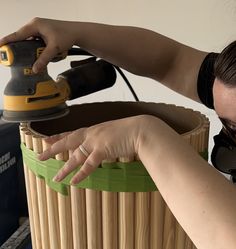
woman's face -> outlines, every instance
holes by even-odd
[[[219,80],[216,78],[213,85],[213,91],[214,107],[217,114],[220,118],[224,120],[227,125],[236,131],[236,86],[228,86],[224,84]]]

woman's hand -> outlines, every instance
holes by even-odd
[[[12,42],[28,39],[34,37],[40,37],[45,41],[46,47],[35,63],[34,62],[33,71],[36,73],[42,71],[51,60],[58,54],[66,52],[75,44],[76,30],[75,26],[75,22],[64,21],[45,19],[39,18],[35,18],[32,20],[17,31],[13,33],[8,35],[0,40],[0,46]]]
[[[99,166],[103,160],[108,159],[122,157],[134,157],[138,152],[138,146],[141,130],[146,128],[145,123],[149,120],[149,116],[145,115],[140,116],[137,116],[103,123],[87,128],[83,128],[76,130],[73,132],[65,133],[53,136],[46,139],[47,143],[51,144],[51,147],[42,153],[39,157],[40,160],[46,160],[64,151],[72,151],[72,154],[69,159],[54,179],[56,181],[60,181],[76,168],[81,165],[82,165],[79,171],[70,182],[75,185],[85,178]]]

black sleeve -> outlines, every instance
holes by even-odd
[[[214,74],[214,63],[218,55],[217,53],[209,53],[205,58],[203,61],[199,71],[197,83],[197,87],[198,95],[202,103],[208,107],[209,108],[214,109],[213,97],[213,93],[212,90],[215,77]]]

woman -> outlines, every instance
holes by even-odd
[[[199,249],[206,249],[235,248],[236,242],[235,232],[236,228],[236,187],[205,161],[172,129],[164,122],[155,117],[147,115],[142,115],[108,122],[77,130],[73,132],[56,135],[46,140],[52,146],[39,156],[39,160],[45,160],[65,150],[73,150],[73,155],[65,164],[53,180],[60,181],[78,165],[82,165],[81,169],[73,178],[71,184],[77,184],[97,168],[103,159],[138,155],[156,184],[163,197],[179,222]],[[41,71],[56,54],[66,52],[72,45],[77,45],[93,54],[134,73],[155,79],[172,89],[196,101],[206,104],[212,99],[211,105],[222,118],[227,119],[230,124],[236,122],[235,112],[236,108],[235,96],[236,92],[235,87],[229,87],[221,76],[223,73],[219,70],[220,74],[212,77],[213,63],[217,56],[214,54],[196,50],[149,30],[133,27],[123,27],[92,23],[72,22],[35,18],[16,32],[5,37],[0,40],[0,45],[11,42],[37,36],[42,37],[47,46],[34,65],[33,69],[35,73]],[[225,62],[218,60],[220,70]],[[210,81],[208,88],[205,84],[205,80]],[[230,102],[231,112],[227,109]],[[162,162],[160,167],[158,161]],[[223,72],[227,71],[228,66]]]

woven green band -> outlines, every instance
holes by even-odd
[[[77,185],[75,185],[79,188],[84,188],[104,191],[119,192],[148,192],[157,190],[155,184],[149,175],[147,171],[141,162],[135,161],[134,162],[124,163],[120,162],[108,163],[104,163],[99,167],[91,174],[84,180]],[[58,183],[52,181],[53,177],[55,176],[59,169],[63,167],[64,163],[63,161],[52,159],[45,161],[39,161],[35,152],[26,148],[24,144],[21,144],[22,153],[24,162],[31,171],[36,175],[45,179],[49,187],[62,194],[66,196],[68,192],[67,189],[70,184],[71,177],[80,169],[77,169],[68,175],[65,179]]]
[[[199,152],[199,153],[203,159],[204,158],[207,162],[208,160],[208,151],[206,148],[203,152]]]
[[[75,185],[79,188],[83,188],[103,191],[120,192],[147,192],[156,191],[157,189],[155,184],[149,175],[143,164],[139,161],[135,161],[131,162],[125,163],[120,162],[108,163],[104,163],[99,167],[91,174],[84,180],[77,185]],[[70,185],[70,181],[73,175],[78,172],[79,168],[70,173],[65,179],[58,183],[52,181],[53,177],[57,174],[58,170],[62,168],[65,162],[60,160],[50,159],[46,161],[39,161],[35,152],[29,149],[23,144],[21,144],[22,153],[24,162],[27,167],[36,175],[41,178],[45,179],[48,186],[54,190],[64,195],[68,195],[68,186]],[[203,158],[207,159],[207,151],[202,153]]]

